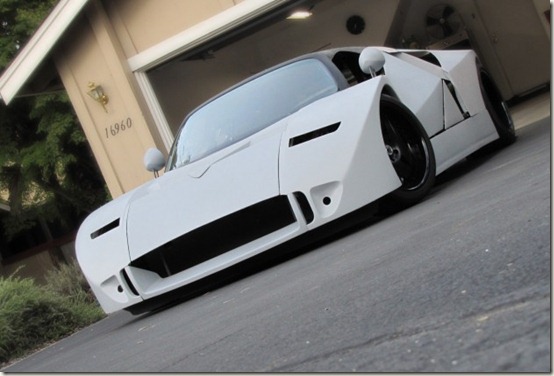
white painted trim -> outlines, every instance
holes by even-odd
[[[280,5],[290,2],[290,0],[244,0],[244,1],[170,38],[128,59],[129,65],[132,71],[145,71],[177,56],[183,52],[201,44],[218,36]]]
[[[174,140],[174,136],[169,125],[153,88],[149,80],[146,72],[134,72],[136,79],[151,113],[167,152],[169,151]]]
[[[88,0],[61,0],[34,34],[29,41],[22,49],[4,73],[0,78],[0,95],[3,100],[7,104],[12,100],[44,59],[50,52],[56,43],[81,10],[87,4]]]

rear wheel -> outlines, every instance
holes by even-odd
[[[491,77],[484,69],[480,69],[480,85],[485,105],[493,121],[495,127],[499,135],[499,140],[496,142],[501,146],[506,146],[515,142],[516,136],[513,121],[506,105],[497,87]]]
[[[381,126],[386,149],[392,164],[402,183],[401,187],[386,196],[385,203],[394,205],[407,206],[414,204],[422,199],[430,190],[434,184],[436,167],[434,154],[430,140],[425,130],[419,121],[410,110],[394,97],[383,96],[381,100],[380,111]]]

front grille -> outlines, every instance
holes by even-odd
[[[269,234],[295,222],[295,217],[287,197],[282,195],[263,201],[219,219],[183,235],[133,261],[131,266],[155,272],[162,278],[175,274]]]

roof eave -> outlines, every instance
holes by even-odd
[[[7,105],[15,97],[27,81],[44,60],[50,53],[55,45],[89,0],[60,0],[56,6],[12,62],[5,71],[0,78],[0,97]]]

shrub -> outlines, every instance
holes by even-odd
[[[97,301],[91,290],[89,285],[82,273],[80,268],[75,260],[74,260],[66,264],[61,264],[56,268],[49,271],[46,276],[46,288],[55,293],[68,297],[74,301],[78,302],[83,301],[92,304],[97,304]]]
[[[31,278],[22,278],[12,275],[6,278],[0,276],[0,364],[20,356],[42,345],[70,334],[76,330],[98,320],[105,316],[95,300],[91,303],[91,297],[86,289],[79,289],[73,288],[73,280],[81,277],[69,275],[75,272],[74,266],[60,268],[50,274],[47,280],[50,284],[39,286]]]

